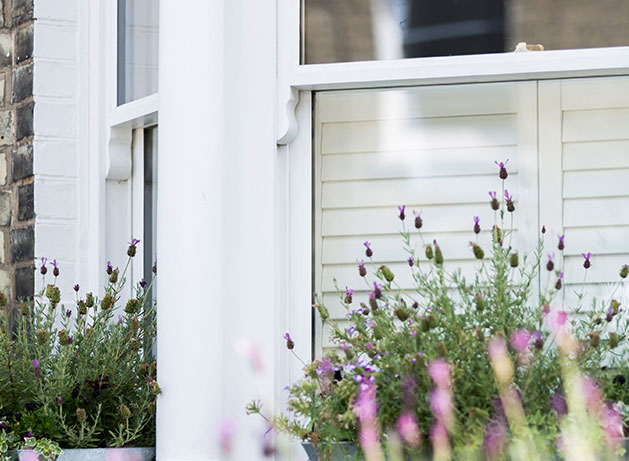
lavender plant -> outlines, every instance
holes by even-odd
[[[91,292],[82,293],[78,284],[74,288],[76,295],[73,308],[62,304],[57,280],[61,271],[56,261],[52,262],[52,281],[50,276],[46,258],[42,258],[40,271],[43,288],[32,302],[24,302],[17,311],[9,308],[5,295],[0,293],[0,430],[1,448],[12,449],[31,445],[43,451],[47,446],[44,441],[64,447],[150,446],[154,444],[154,424],[155,400],[160,391],[156,378],[156,365],[152,352],[155,335],[155,305],[148,295],[151,285],[142,280],[133,290],[133,296],[123,304],[122,296],[131,259],[135,256],[138,240],[134,239],[129,243],[127,264],[122,271],[108,263],[107,270],[108,282],[101,300]]]
[[[350,324],[347,328],[330,317],[329,312],[318,297],[314,305],[322,322],[328,325],[336,348],[304,367],[305,377],[289,388],[288,413],[274,418],[274,428],[317,446],[323,458],[329,460],[338,441],[362,446],[364,456],[373,448],[372,459],[382,459],[378,452],[381,442],[399,440],[405,455],[434,455],[435,459],[478,459],[483,456],[493,460],[504,456],[505,436],[519,442],[524,453],[534,447],[542,459],[554,456],[559,433],[567,413],[566,353],[558,345],[558,326],[569,326],[575,345],[569,352],[569,361],[601,395],[600,414],[618,414],[614,404],[628,404],[626,344],[629,320],[621,307],[623,300],[599,299],[586,306],[583,291],[574,305],[564,305],[564,273],[552,253],[546,257],[550,244],[560,253],[567,245],[563,234],[551,243],[544,227],[532,256],[514,248],[513,216],[517,203],[505,185],[509,175],[505,162],[497,162],[501,193],[491,191],[489,205],[494,212],[490,246],[484,249],[477,239],[482,230],[479,217],[472,219],[470,250],[478,263],[471,278],[447,267],[447,251],[436,242],[424,242],[422,230],[425,218],[415,211],[409,230],[405,205],[398,207],[401,239],[414,285],[413,290],[403,289],[389,266],[376,264],[373,259],[377,246],[365,241],[366,262],[359,261],[357,270],[369,292],[368,302],[355,303],[353,288],[338,293]],[[585,275],[596,259],[590,253],[583,253]],[[622,286],[629,273],[629,266],[620,267],[618,286]],[[254,403],[247,408],[250,413],[263,413]],[[295,341],[287,334],[287,347],[292,351]],[[512,371],[500,373],[508,361]],[[419,249],[414,245],[417,240],[423,243]]]

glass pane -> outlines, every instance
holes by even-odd
[[[546,50],[587,48],[629,45],[629,2],[625,0],[607,0],[596,2],[589,0],[303,0],[303,39],[302,61],[306,64],[374,60],[506,52],[513,51],[518,43],[541,44]]]
[[[159,20],[158,0],[118,0],[118,105],[126,103],[158,92],[158,28]]]
[[[143,237],[144,245],[144,277],[147,281],[151,280],[153,265],[156,260],[156,221],[157,199],[157,147],[158,131],[157,127],[144,129],[144,233]],[[152,286],[152,296],[155,300],[156,290],[156,285]]]

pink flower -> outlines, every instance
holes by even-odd
[[[430,404],[433,412],[437,419],[442,422],[448,427],[450,427],[453,421],[452,398],[448,389],[438,388],[432,392],[430,399]]]
[[[413,447],[415,447],[419,445],[421,438],[421,434],[418,427],[416,415],[406,411],[399,416],[397,423],[397,430],[402,440],[407,444]]]
[[[438,387],[450,387],[450,381],[451,377],[450,372],[450,366],[445,360],[441,359],[436,359],[428,364],[428,373],[437,386]]]
[[[608,404],[603,408],[602,415],[602,421],[605,434],[606,442],[610,449],[615,450],[622,444],[624,438],[623,419],[619,412],[610,404]]]
[[[230,453],[232,449],[232,443],[235,432],[235,426],[234,422],[230,419],[225,419],[222,423],[220,428],[219,437],[221,450],[224,455]]]
[[[511,344],[514,349],[520,354],[524,353],[528,348],[531,335],[529,331],[525,329],[521,329],[512,333],[511,338]]]
[[[585,400],[586,405],[589,411],[595,413],[599,410],[602,404],[602,394],[600,389],[594,380],[586,376],[583,380],[583,392]]]

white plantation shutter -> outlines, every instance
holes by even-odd
[[[592,267],[586,272],[586,307],[590,305],[591,294],[609,301],[618,281],[621,265],[629,263],[629,77],[612,77],[540,82],[540,197],[543,222],[548,222],[555,232],[551,236],[554,247],[557,232],[566,232],[565,267],[566,276],[565,307],[570,309],[575,307],[584,277],[582,252],[592,252]],[[613,296],[620,299],[628,293],[617,289]]]
[[[488,190],[502,191],[495,161],[509,158],[507,187],[516,199],[518,210],[514,224],[517,230],[512,246],[531,248],[539,230],[537,172],[537,82],[523,82],[322,93],[317,95],[315,103],[314,234],[315,290],[321,294],[333,319],[344,319],[346,313],[339,302],[334,286],[334,277],[343,291],[346,285],[356,290],[355,303],[366,301],[369,287],[358,274],[356,259],[365,259],[363,241],[371,241],[376,265],[387,264],[395,274],[395,280],[405,289],[412,287],[410,271],[399,234],[402,225],[397,217],[397,205],[406,205],[406,227],[413,226],[412,210],[420,211],[424,222],[423,235],[427,243],[437,238],[446,260],[446,267],[461,267],[464,274],[471,275],[479,263],[474,259],[468,242],[476,239],[472,231],[473,216],[480,215],[482,231],[480,244],[489,250],[489,230],[494,222],[494,214],[489,205]],[[317,321],[315,338],[317,352],[330,345],[326,333]],[[414,237],[420,255],[425,262],[421,241]]]

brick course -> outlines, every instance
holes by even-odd
[[[34,289],[34,229],[35,219],[33,182],[33,112],[34,108],[33,87],[33,31],[34,25],[33,0],[0,0],[0,290],[4,291],[14,306],[20,298],[32,297]]]

